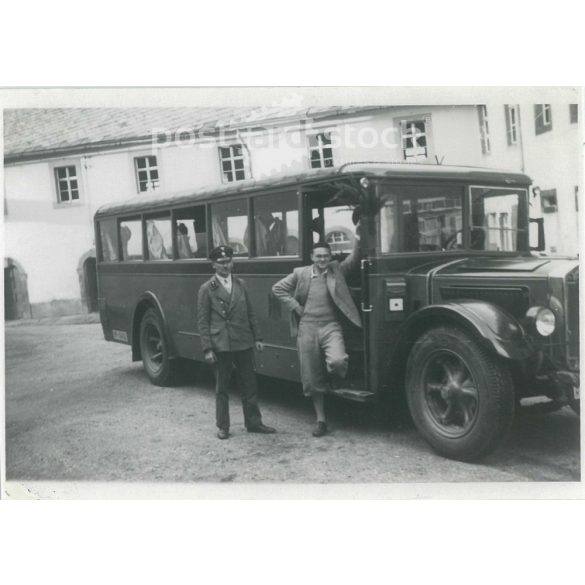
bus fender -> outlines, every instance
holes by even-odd
[[[155,294],[151,291],[145,291],[139,298],[135,306],[132,318],[131,337],[132,357],[133,361],[141,361],[139,341],[140,324],[142,317],[147,308],[155,307],[160,316],[163,328],[168,345],[170,356],[174,357],[176,354],[165,313],[160,302]]]
[[[494,304],[472,300],[463,300],[439,305],[430,305],[411,315],[404,324],[408,338],[415,339],[425,330],[434,325],[452,324],[461,326],[474,335],[476,339],[490,350],[507,359],[514,360],[523,360],[533,355],[534,349],[524,333],[523,329],[515,318]]]

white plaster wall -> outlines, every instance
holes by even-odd
[[[582,149],[580,137],[579,124],[570,124],[569,105],[565,103],[551,104],[552,118],[552,130],[539,135],[535,135],[533,105],[526,105],[530,126],[526,132],[525,144],[526,160],[526,172],[533,178],[534,184],[544,190],[557,189],[558,211],[544,214],[547,243],[547,250],[556,249],[557,253],[575,255],[578,251],[578,236],[579,230],[578,213],[575,206],[575,186],[580,185],[581,169],[581,155]],[[582,193],[582,184],[579,191]]]
[[[28,276],[29,302],[34,303],[80,298],[80,289],[77,268],[81,255],[92,247],[93,236],[84,223],[65,227],[54,223],[38,223],[34,224],[17,222],[5,224],[6,256],[17,260],[23,267]],[[34,227],[34,237],[29,236]]]
[[[262,179],[277,174],[285,174],[303,172],[309,168],[308,157],[308,151],[305,134],[295,127],[284,129],[278,129],[264,135],[254,134],[243,136],[250,151],[252,175],[256,179]]]
[[[353,161],[402,161],[402,155],[400,141],[400,135],[395,126],[392,114],[386,112],[356,116],[339,124],[336,133],[339,144],[334,153],[334,160],[336,165],[342,164]]]
[[[6,256],[14,259],[20,263],[28,276],[29,301],[35,303],[59,299],[80,298],[80,292],[77,268],[79,258],[93,246],[93,232],[89,220],[88,207],[84,202],[64,207],[57,207],[50,165],[46,162],[5,168],[5,191],[8,213],[5,217],[4,234]]]
[[[86,195],[85,199],[89,204],[92,216],[101,205],[111,201],[127,199],[137,194],[133,157],[139,155],[124,151],[113,153],[92,155],[85,158],[86,173]]]
[[[454,107],[431,108],[434,142],[435,140],[435,153],[439,161],[446,165],[456,165],[481,166],[481,148],[479,128],[479,120],[475,106],[462,106]]]
[[[162,187],[165,192],[173,192],[184,191],[218,183],[220,180],[218,150],[217,144],[212,141],[200,144],[193,144],[161,148],[158,152],[158,159],[161,171]]]

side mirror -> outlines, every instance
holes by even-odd
[[[544,224],[544,218],[532,218],[528,221],[530,222],[530,227],[532,229],[532,224],[536,224],[537,232],[537,242],[536,246],[530,245],[530,251],[544,251],[546,247],[545,245]],[[532,244],[534,240],[533,233],[534,235],[534,230],[530,229],[530,244]]]

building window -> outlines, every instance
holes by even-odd
[[[241,144],[219,147],[219,152],[222,176],[223,182],[231,182],[243,180],[250,178],[250,174],[247,170],[246,160],[243,147]]]
[[[427,132],[426,121],[424,120],[404,120],[400,122],[401,136],[401,142],[404,160],[414,161],[428,158],[427,141]]]
[[[548,131],[552,130],[552,119],[551,104],[537,104],[534,106],[535,110],[535,133],[538,135]]]
[[[487,109],[487,105],[479,105],[478,108],[479,121],[480,129],[480,136],[482,152],[484,154],[489,154],[491,151],[491,146],[489,134],[489,125]]]
[[[547,213],[556,212],[558,208],[557,198],[557,194],[556,189],[552,189],[548,190],[541,190],[541,196],[542,212]]]
[[[570,123],[578,123],[578,104],[571,104],[569,105],[570,111]]]
[[[575,210],[578,211],[579,211],[579,205],[578,196],[579,190],[578,186],[575,186],[574,190],[575,196]]]
[[[70,202],[72,201],[79,200],[79,192],[78,179],[76,171],[76,167],[73,165],[71,166],[62,166],[54,168],[56,182],[58,201],[60,203]]]
[[[138,189],[138,193],[153,191],[160,188],[160,182],[156,156],[152,155],[148,156],[135,157],[135,167]]]
[[[311,168],[322,168],[333,167],[333,152],[330,132],[323,132],[308,136],[309,145],[310,161]]]
[[[506,123],[507,141],[508,145],[516,145],[518,141],[519,128],[518,121],[518,105],[505,105],[505,115]]]

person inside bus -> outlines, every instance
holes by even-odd
[[[284,236],[282,222],[278,217],[274,217],[272,213],[267,211],[261,211],[254,219],[256,243],[256,256],[273,256],[283,254]],[[249,242],[248,227],[243,238],[245,246],[249,249]]]
[[[346,321],[361,329],[361,319],[345,278],[358,267],[360,259],[359,244],[359,226],[358,222],[352,252],[341,262],[331,260],[331,249],[328,243],[322,241],[313,244],[311,256],[312,265],[298,268],[273,286],[272,292],[291,312],[291,336],[297,339],[303,393],[311,398],[316,416],[316,425],[312,436],[321,437],[328,431],[323,397],[329,388],[338,387],[347,372],[349,358],[346,351],[341,322]]]
[[[263,424],[258,404],[256,374],[254,368],[254,347],[259,351],[263,351],[263,345],[255,315],[246,286],[242,280],[232,275],[233,259],[233,249],[229,246],[222,245],[212,249],[209,256],[215,273],[208,281],[201,286],[198,296],[198,328],[205,361],[215,366],[216,390],[216,424],[218,428],[217,435],[219,439],[228,439],[230,426],[228,388],[233,366],[238,378],[244,415],[245,426],[248,432],[268,434],[277,432],[273,428]]]
[[[169,257],[166,251],[163,238],[154,221],[148,219],[146,223],[147,233],[147,238],[149,254],[149,258],[155,260],[164,259],[168,259]]]
[[[122,248],[123,260],[129,260],[129,253],[128,248],[129,242],[132,236],[132,233],[130,229],[127,225],[123,225],[120,230],[120,234],[122,242]]]
[[[190,244],[189,239],[188,230],[184,223],[177,223],[177,247],[178,257],[182,259],[187,258],[191,258],[193,255]]]

